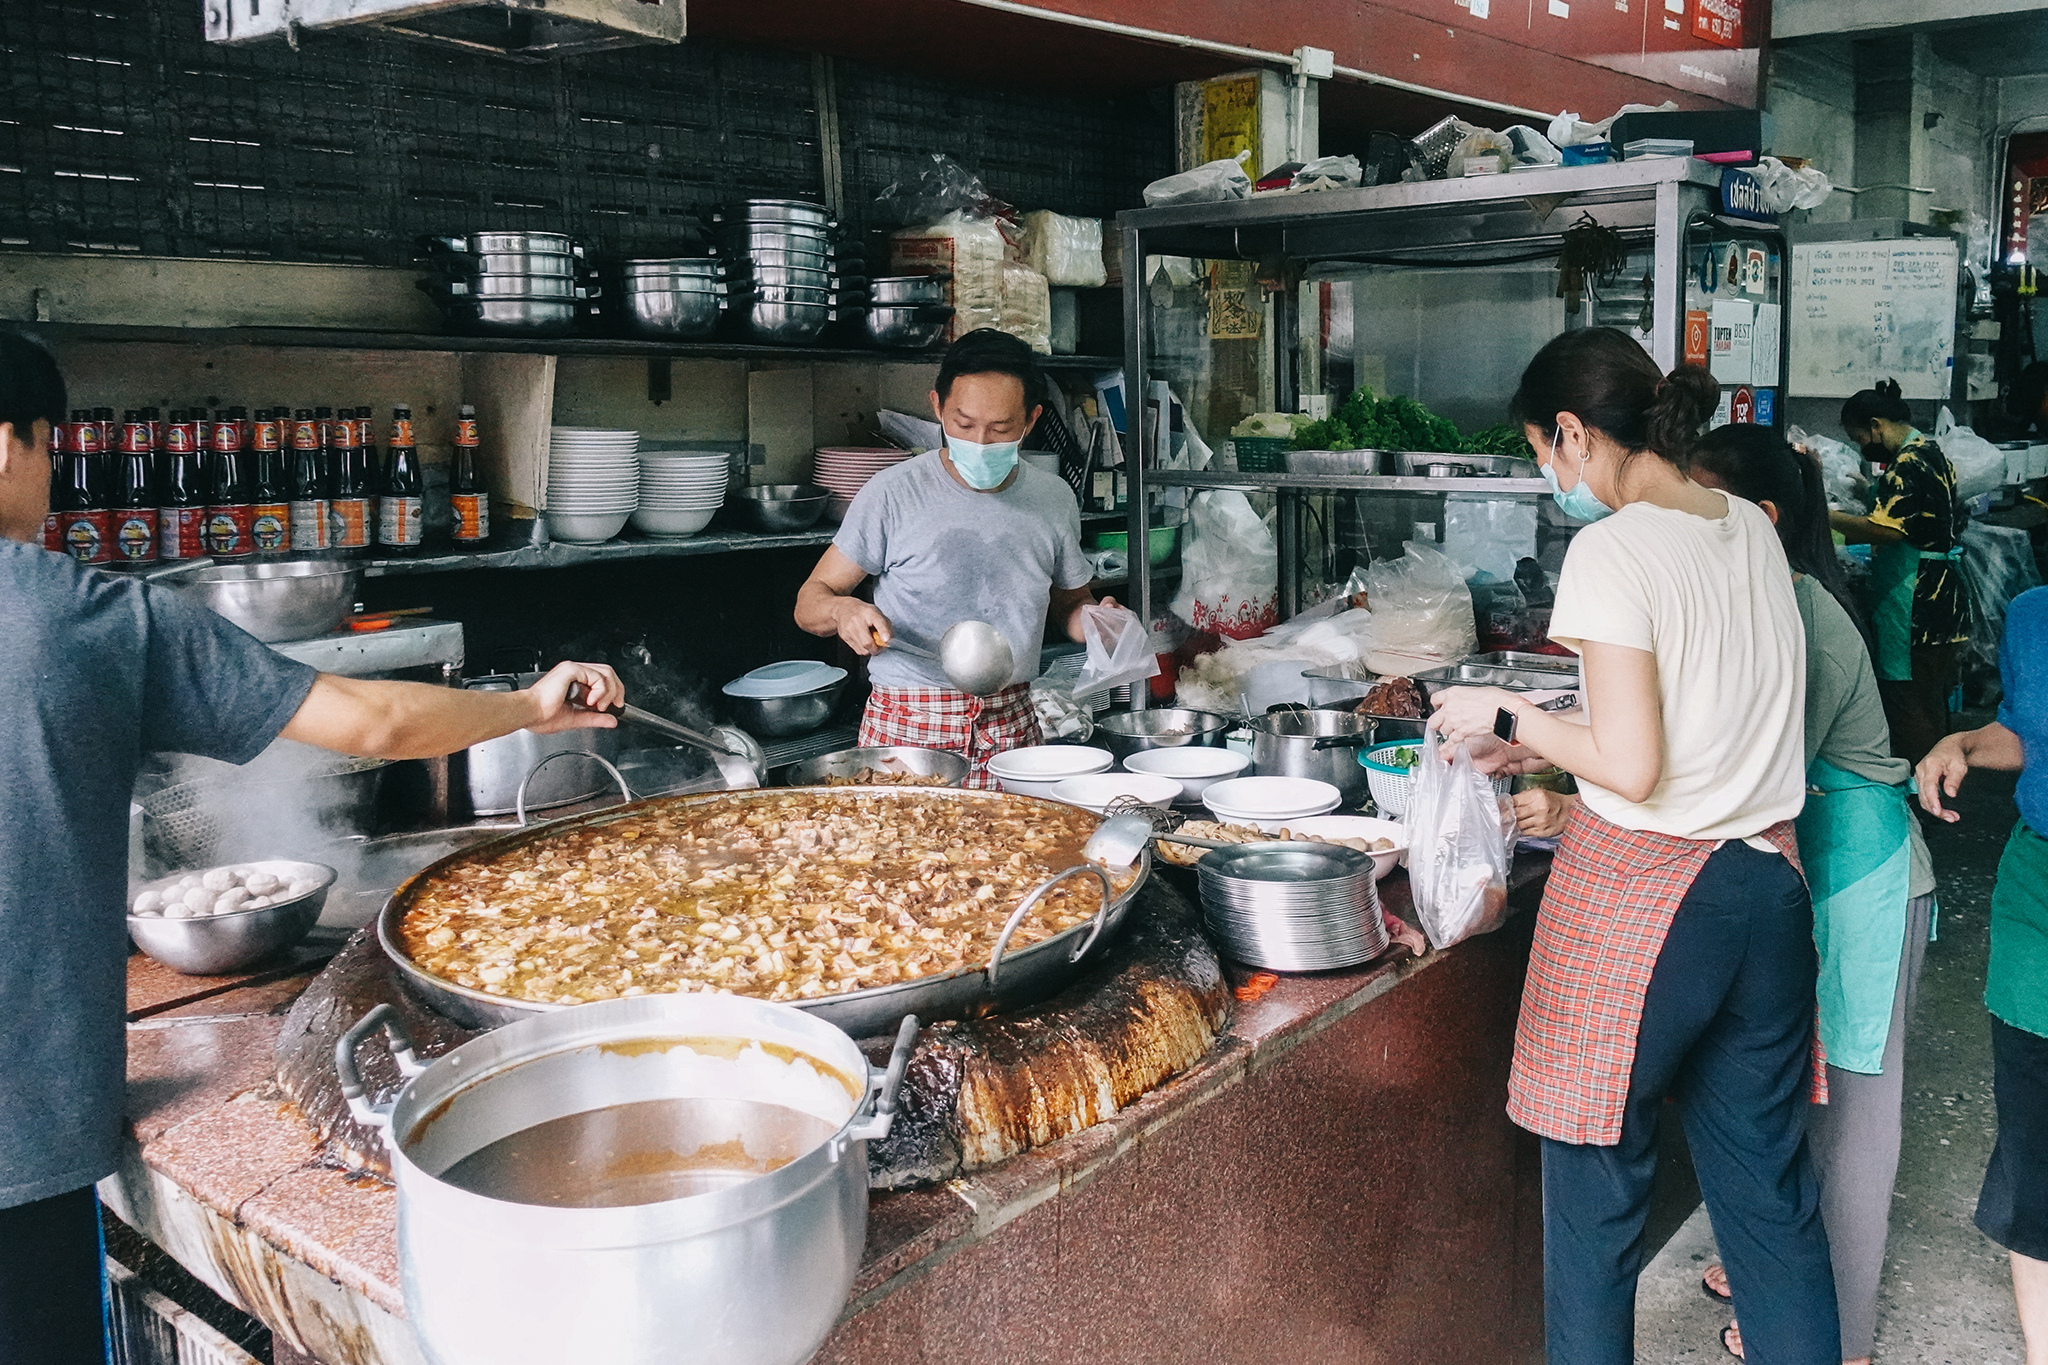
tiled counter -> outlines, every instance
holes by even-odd
[[[1503,930],[1417,961],[1402,951],[1357,971],[1285,978],[1264,998],[1238,1005],[1227,1032],[1203,1062],[1103,1124],[941,1188],[874,1197],[865,1260],[843,1320],[817,1359],[837,1365],[967,1365],[1027,1362],[1395,1362],[1536,1361],[1541,1355],[1540,1201],[1535,1144],[1503,1115],[1509,1055],[1532,915],[1520,914]],[[123,1169],[102,1188],[108,1204],[214,1287],[274,1329],[279,1365],[413,1365],[423,1359],[405,1324],[396,1263],[395,1193],[321,1164],[311,1131],[271,1085],[272,1047],[285,1008],[310,977],[290,967],[189,1000],[139,958],[131,1000],[130,1093],[132,1135]],[[1515,904],[1533,907],[1544,864],[1529,859],[1516,876]],[[1405,880],[1382,883],[1389,909],[1408,912]]]

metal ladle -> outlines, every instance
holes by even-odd
[[[728,788],[738,790],[759,788],[765,784],[768,766],[765,753],[751,736],[733,726],[716,726],[708,736],[649,711],[627,704],[604,708],[590,708],[582,683],[571,685],[567,700],[573,705],[592,710],[601,709],[625,722],[641,725],[704,751],[711,756]]]
[[[989,696],[1009,685],[1015,669],[1015,658],[1008,640],[990,624],[979,620],[963,620],[950,627],[943,636],[937,654],[893,638],[881,647],[938,663],[950,683],[959,690],[978,696]]]

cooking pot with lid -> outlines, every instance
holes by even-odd
[[[599,763],[571,760],[550,763],[536,772],[537,764],[558,753],[581,752],[615,762],[621,746],[617,729],[581,729],[545,735],[522,730],[472,746],[467,751],[468,791],[474,815],[504,815],[516,811],[520,786],[531,776],[524,803],[527,809],[544,810],[588,800],[612,785],[605,767]],[[465,680],[466,690],[510,692],[530,687],[544,674],[531,671],[514,674],[494,674]]]
[[[373,1008],[336,1045],[336,1069],[353,1116],[382,1131],[398,1193],[400,1259],[407,1318],[435,1365],[554,1365],[565,1360],[618,1365],[798,1365],[817,1350],[842,1310],[864,1247],[868,1192],[867,1142],[888,1135],[918,1022],[904,1019],[886,1075],[876,1072],[845,1032],[790,1007],[736,996],[699,994],[618,998],[507,1025],[422,1064],[390,1005]],[[357,1064],[356,1049],[382,1026],[404,1081],[390,1105],[372,1105]]]

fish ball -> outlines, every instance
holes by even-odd
[[[202,876],[198,885],[203,889],[217,893],[224,892],[237,883],[232,869],[218,868],[207,871]]]
[[[162,892],[152,889],[144,891],[137,895],[131,908],[133,914],[150,914],[159,910],[165,900]]]
[[[246,888],[236,887],[223,892],[213,904],[213,914],[224,914],[245,908],[245,903],[251,898]]]
[[[163,911],[163,917],[171,919],[182,919],[194,917],[195,911],[181,902],[175,902],[165,907]]]
[[[180,899],[182,904],[190,911],[195,911],[212,904],[215,899],[215,893],[201,886],[189,889],[183,893]]]
[[[284,884],[279,877],[270,872],[258,870],[250,874],[244,884],[253,896],[269,896]]]

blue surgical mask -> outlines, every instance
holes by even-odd
[[[949,456],[956,471],[973,488],[984,492],[1002,485],[1019,463],[1020,441],[985,444],[965,440],[949,434],[946,438]]]
[[[1594,494],[1584,476],[1583,465],[1579,482],[1569,490],[1561,489],[1555,471],[1559,439],[1554,434],[1550,462],[1542,466],[1541,472],[1549,487],[1554,501],[1561,511],[1572,518],[1588,522],[1595,521],[1612,514],[1614,510],[1606,505]]]

